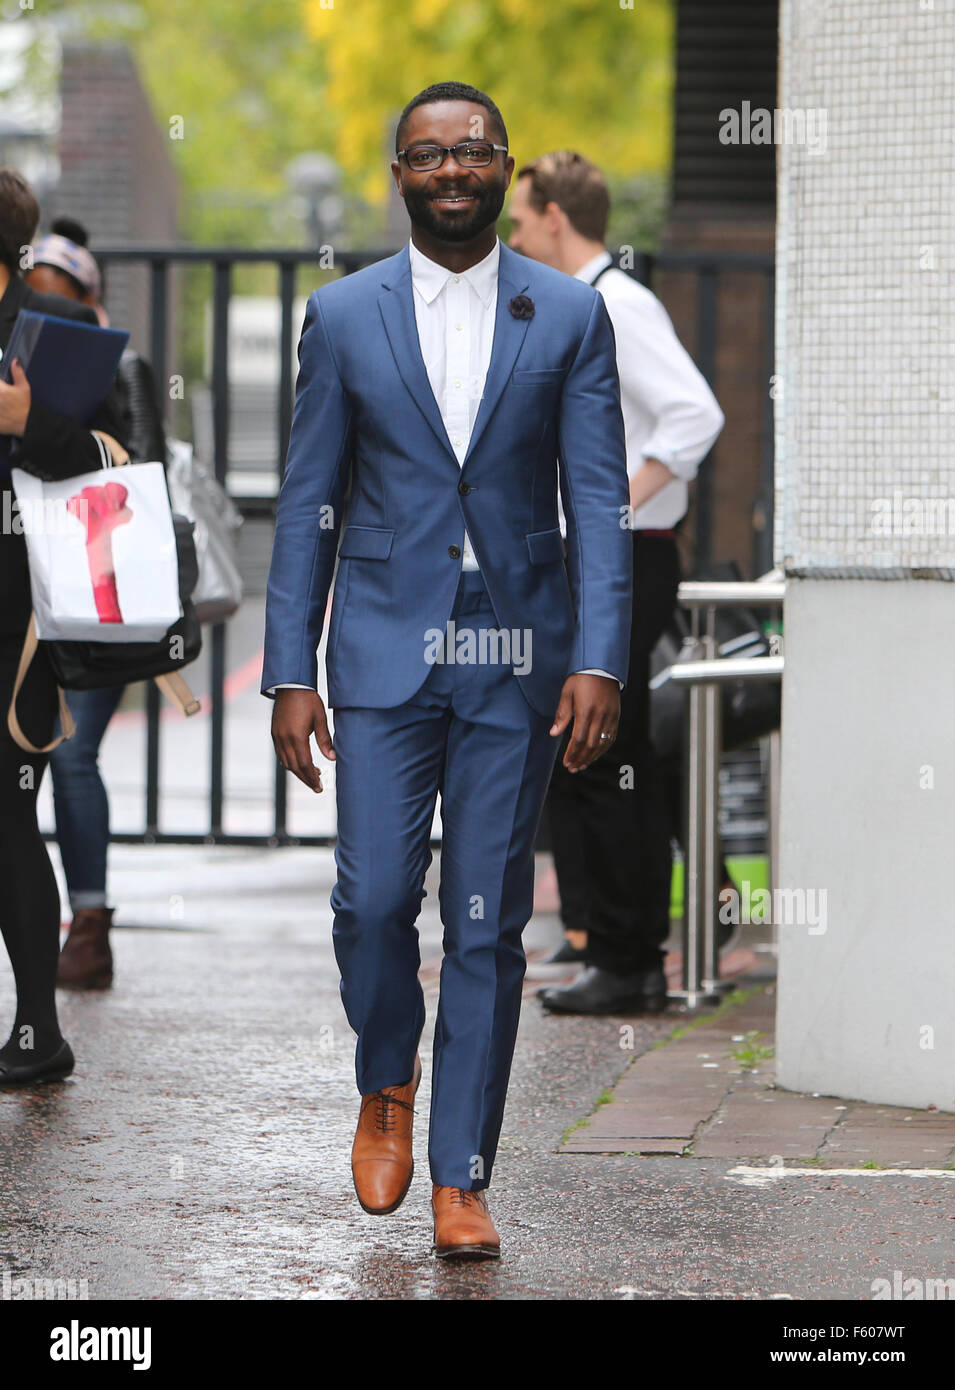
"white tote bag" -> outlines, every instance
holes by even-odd
[[[11,524],[22,531],[26,540],[38,638],[74,641],[131,642],[159,640],[182,615],[176,541],[162,462],[131,463],[119,468],[110,467],[110,452],[96,434],[104,469],[55,482],[45,482],[18,468],[11,475],[17,501]]]

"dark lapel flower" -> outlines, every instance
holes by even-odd
[[[517,320],[530,320],[534,315],[536,309],[533,301],[528,295],[520,294],[510,300],[508,306],[510,312]]]

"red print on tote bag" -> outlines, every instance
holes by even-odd
[[[67,500],[67,510],[86,527],[86,552],[98,618],[101,623],[123,623],[123,618],[119,605],[111,543],[111,534],[117,527],[129,522],[133,516],[132,509],[126,506],[128,488],[117,482],[111,481],[103,485],[88,486]]]

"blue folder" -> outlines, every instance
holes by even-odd
[[[14,357],[19,358],[29,382],[33,398],[52,411],[82,425],[89,425],[109,392],[120,359],[130,337],[127,332],[87,324],[21,308],[2,360],[3,381],[12,381],[11,366]]]

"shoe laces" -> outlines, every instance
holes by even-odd
[[[387,1133],[394,1129],[398,1117],[397,1112],[398,1107],[410,1112],[414,1113],[414,1108],[412,1104],[401,1099],[387,1090],[381,1090],[374,1093],[375,1107],[375,1114],[374,1123],[376,1128]]]
[[[451,1187],[450,1192],[450,1204],[466,1208],[474,1204],[484,1207],[483,1193],[470,1190]]]

